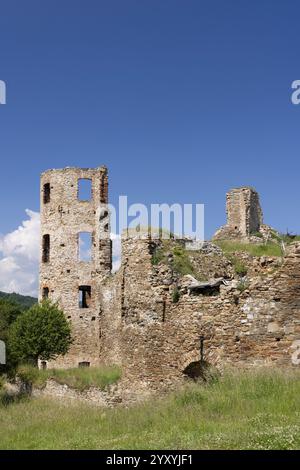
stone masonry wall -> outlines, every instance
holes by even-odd
[[[253,188],[247,187],[233,189],[226,194],[226,204],[227,222],[225,226],[218,230],[214,236],[214,238],[224,239],[235,238],[241,238],[245,239],[250,237],[253,234],[260,231],[260,228],[263,222],[263,217],[258,194]]]
[[[41,251],[40,274],[40,300],[45,296],[45,289],[49,290],[48,297],[54,301],[58,301],[66,316],[72,325],[72,331],[74,342],[67,356],[56,361],[54,366],[77,366],[81,362],[89,362],[96,365],[99,361],[100,291],[101,279],[109,273],[111,268],[111,249],[109,235],[109,224],[107,208],[107,171],[105,167],[95,169],[86,169],[68,168],[61,170],[51,170],[42,174],[41,181]],[[79,232],[88,232],[92,234],[91,258],[89,262],[79,261]],[[92,195],[90,200],[78,200],[78,185],[81,178],[91,180]],[[89,308],[79,308],[79,286],[90,286],[92,292],[89,301]],[[47,234],[50,238],[49,261],[44,261],[43,256],[43,236]],[[45,191],[47,191],[47,196],[45,201]]]
[[[50,236],[49,260],[45,262],[41,248],[40,299],[49,288],[49,297],[60,304],[72,326],[74,342],[68,354],[49,364],[49,367],[77,367],[79,363],[86,362],[92,365],[121,364],[124,384],[154,391],[184,381],[186,368],[191,364],[203,360],[222,369],[226,364],[247,366],[270,365],[296,366],[300,364],[300,244],[292,244],[282,263],[267,259],[246,260],[253,265],[245,289],[239,289],[240,279],[235,275],[231,265],[224,261],[224,255],[214,251],[205,250],[199,259],[210,275],[222,275],[227,280],[215,291],[191,292],[185,286],[189,279],[174,272],[171,264],[153,264],[153,254],[163,241],[150,238],[148,234],[141,237],[125,236],[122,241],[122,265],[117,273],[111,275],[111,247],[107,203],[107,170],[103,167],[98,169],[78,169],[50,170],[41,176],[41,203],[42,241],[45,234]],[[227,231],[237,226],[240,236],[250,233],[259,227],[262,217],[257,193],[248,187],[229,193],[227,205],[228,213]],[[89,262],[78,262],[78,232],[86,231],[93,233],[92,258]],[[92,182],[92,197],[90,201],[79,201],[77,195],[79,178],[89,178]],[[80,308],[78,301],[78,286],[91,286],[90,308]],[[50,188],[50,201],[44,202],[44,191]],[[197,262],[195,252],[191,252],[192,262]],[[174,291],[179,291],[180,295],[174,302]]]
[[[226,365],[254,366],[271,364],[289,366],[300,364],[300,246],[292,247],[282,266],[273,274],[266,274],[264,265],[249,281],[249,287],[242,292],[238,288],[238,280],[233,279],[220,287],[220,292],[213,295],[189,294],[176,282],[181,291],[181,295],[177,303],[173,303],[172,293],[175,286],[172,272],[166,266],[153,266],[151,262],[151,253],[156,240],[131,240],[124,241],[123,246],[124,257],[121,269],[110,282],[121,287],[118,294],[118,303],[112,302],[108,296],[103,304],[103,317],[106,318],[107,338],[103,347],[103,362],[107,359],[110,364],[116,359],[122,366],[125,381],[132,383],[142,383],[155,390],[164,386],[168,387],[184,378],[183,372],[189,364],[200,360],[200,344],[202,339],[203,359],[221,369]],[[114,343],[118,343],[117,354],[110,355],[111,347]],[[114,336],[109,334],[109,322],[114,323]]]

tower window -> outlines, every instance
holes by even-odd
[[[50,183],[46,183],[45,185],[44,183],[43,192],[43,200],[44,204],[49,203],[50,201],[50,191],[51,191],[50,187]]]
[[[91,179],[83,178],[78,180],[78,199],[82,201],[90,201],[92,196],[92,181]]]
[[[50,236],[49,234],[45,234],[44,236],[43,234],[42,249],[42,259],[43,263],[49,262],[50,256]]]
[[[43,287],[42,292],[42,299],[48,299],[49,295],[49,288],[47,287]]]
[[[80,232],[78,235],[78,255],[79,261],[82,261],[87,262],[91,261],[92,251],[92,233],[90,232]]]
[[[91,286],[87,286],[86,285],[82,286],[79,286],[79,308],[88,308],[90,307],[91,299]]]

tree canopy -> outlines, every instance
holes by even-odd
[[[66,354],[72,341],[70,327],[64,315],[63,311],[59,309],[57,305],[52,303],[48,300],[44,300],[42,303],[33,305],[30,309],[26,311],[16,319],[9,329],[8,342],[8,348],[13,359],[18,362],[29,362],[37,364],[38,359],[45,360],[55,359],[57,356]]]

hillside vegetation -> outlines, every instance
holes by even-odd
[[[116,366],[106,367],[89,367],[62,369],[47,369],[43,370],[29,365],[24,365],[19,367],[17,373],[20,378],[25,382],[33,383],[38,388],[42,388],[45,386],[48,379],[52,379],[60,384],[67,385],[72,388],[82,391],[90,387],[95,387],[102,390],[109,385],[118,381],[121,376],[121,372],[120,368]]]
[[[224,253],[244,252],[254,256],[270,256],[277,257],[282,256],[282,251],[281,246],[277,243],[270,242],[265,244],[241,243],[243,242],[228,240],[222,240],[213,242],[217,245],[222,249]]]
[[[267,369],[253,372],[227,372],[222,379],[216,379],[207,385],[192,384],[172,395],[128,408],[107,409],[47,399],[31,399],[0,408],[0,449],[7,449],[248,449],[300,449],[300,373]]]
[[[24,296],[16,293],[7,293],[0,291],[0,299],[4,299],[13,303],[15,303],[19,305],[23,308],[29,308],[36,303],[37,303],[38,299],[33,297],[28,296]]]

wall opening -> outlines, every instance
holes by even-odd
[[[79,308],[88,308],[90,307],[91,297],[91,286],[83,285],[81,286],[79,286]]]
[[[43,287],[42,292],[42,299],[48,299],[49,297],[49,288],[47,287]]]
[[[43,234],[42,249],[42,259],[43,263],[49,262],[50,258],[50,236],[49,234],[45,234],[44,236]]]
[[[203,378],[203,365],[202,361],[193,361],[195,362],[191,362],[183,371],[183,374],[190,378],[194,380],[199,380],[197,379]]]
[[[46,183],[45,185],[44,183],[43,192],[43,200],[44,204],[49,203],[50,201],[50,191],[51,193],[50,183]]]
[[[80,232],[78,235],[78,257],[79,261],[82,261],[87,262],[91,261],[92,255],[92,233],[90,232]]]
[[[200,362],[204,363],[204,336],[200,336],[199,340],[200,342]]]
[[[90,201],[92,197],[92,179],[82,178],[78,180],[78,199],[82,201]]]
[[[47,369],[47,362],[45,361],[41,361],[40,366],[41,364],[41,369]]]
[[[165,322],[166,310],[166,302],[164,299],[163,303],[163,307],[162,318],[162,322]]]
[[[81,361],[83,362],[79,362],[78,365],[79,368],[88,367],[90,367],[90,362],[86,361]]]

